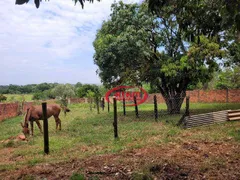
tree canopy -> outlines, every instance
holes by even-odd
[[[189,84],[209,81],[212,77],[212,73],[218,69],[217,59],[220,60],[225,54],[218,42],[218,39],[213,36],[209,37],[209,35],[199,34],[198,38],[190,39],[187,38],[176,17],[166,12],[160,17],[149,12],[146,4],[139,5],[135,4],[126,4],[121,2],[112,4],[112,12],[109,20],[104,22],[101,28],[98,32],[94,44],[95,50],[94,61],[98,67],[98,72],[101,79],[106,86],[112,86],[129,82],[139,85],[143,82],[149,82],[151,86],[155,86],[162,94],[170,111],[175,110],[179,111],[183,98],[178,103],[180,97],[186,97],[186,90]]]
[[[71,85],[73,84],[68,84],[48,83],[33,84],[23,85],[13,85],[13,84],[2,86],[0,84],[0,95],[3,94],[33,94],[33,100],[40,100],[55,99],[55,98],[67,100],[65,99],[67,98],[79,96],[77,97],[87,97],[87,93],[90,89],[96,96],[100,96],[105,94],[106,90],[103,86],[101,86],[85,84],[78,82],[78,83]]]
[[[240,4],[240,0],[193,0],[189,1],[183,0],[148,0],[149,9],[160,18],[166,18],[170,16],[174,16],[182,32],[186,38],[190,41],[196,41],[199,37],[203,35],[209,38],[216,38],[221,48],[228,48],[228,63],[240,64]]]
[[[217,81],[215,85],[215,88],[218,89],[236,89],[240,88],[240,67],[238,66],[237,66],[233,68],[227,68],[225,69],[221,72],[217,74]]]
[[[82,98],[83,97],[88,97],[88,91],[92,92],[94,93],[94,97],[95,96],[100,94],[99,88],[98,86],[93,84],[94,85],[89,84],[85,84],[81,86],[76,89],[76,93],[78,97]]]
[[[15,4],[20,5],[24,4],[29,2],[29,0],[16,0],[15,3]],[[85,0],[78,0],[74,0],[75,4],[75,5],[79,2],[81,5],[83,9],[84,7]],[[36,8],[39,8],[40,4],[40,2],[43,0],[34,0],[34,1]],[[91,3],[95,2],[93,1],[95,0],[87,0],[85,1],[89,1]],[[99,1],[101,0],[96,0]],[[44,0],[46,1],[48,0]]]

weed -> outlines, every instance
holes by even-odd
[[[99,177],[97,176],[93,176],[88,178],[90,180],[99,180]]]
[[[83,174],[73,173],[71,177],[70,176],[70,180],[84,180],[85,178]]]
[[[30,166],[33,166],[40,162],[40,160],[36,158],[32,158],[34,159],[28,160],[27,164]]]
[[[231,136],[237,141],[240,141],[240,129],[236,130],[237,129],[234,129],[230,131],[229,134]]]
[[[9,140],[8,142],[3,145],[3,147],[14,147],[14,141],[13,140]]]
[[[27,176],[22,177],[22,180],[35,180],[34,176],[30,175],[25,175]]]
[[[132,174],[131,177],[132,180],[153,180],[154,179],[150,174],[146,173],[136,173],[136,172]]]

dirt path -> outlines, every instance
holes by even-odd
[[[4,171],[0,172],[0,179],[25,179],[29,178],[40,179],[46,178],[51,180],[54,179],[69,179],[74,173],[83,174],[88,179],[98,178],[99,179],[147,179],[150,177],[154,179],[240,179],[240,145],[232,142],[215,142],[204,142],[195,142],[176,144],[170,143],[166,145],[162,145],[157,147],[150,147],[128,151],[117,154],[101,155],[95,156],[82,160],[72,160],[68,162],[53,164],[41,164],[31,167],[24,167],[20,169],[12,171]]]

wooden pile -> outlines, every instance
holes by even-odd
[[[215,123],[219,123],[229,121],[240,120],[240,109],[238,110],[227,110],[215,112],[208,113],[195,115],[190,116],[186,116],[184,120],[184,124],[185,128],[198,127],[196,126],[209,125]]]
[[[209,125],[215,123],[226,122],[228,119],[228,111],[226,110],[222,111],[208,113],[195,115],[185,117],[184,123],[185,127],[185,128],[198,127],[196,126]]]
[[[236,120],[240,120],[240,109],[238,110],[229,110],[228,113],[228,120],[231,121]]]

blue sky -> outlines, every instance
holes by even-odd
[[[78,82],[85,83],[91,83],[100,84],[100,80],[96,73],[97,67],[93,62],[94,49],[91,43],[94,41],[97,29],[101,27],[102,22],[108,18],[110,14],[110,7],[114,0],[101,0],[101,2],[96,1],[92,4],[86,2],[83,10],[79,3],[75,6],[73,0],[58,0],[42,1],[39,9],[36,9],[33,0],[23,6],[15,5],[15,0],[2,0],[0,3],[0,63],[0,71],[2,76],[0,79],[0,85],[17,84],[17,85],[34,84],[46,82],[71,83],[73,84]],[[138,0],[123,0],[128,3],[138,2]]]

